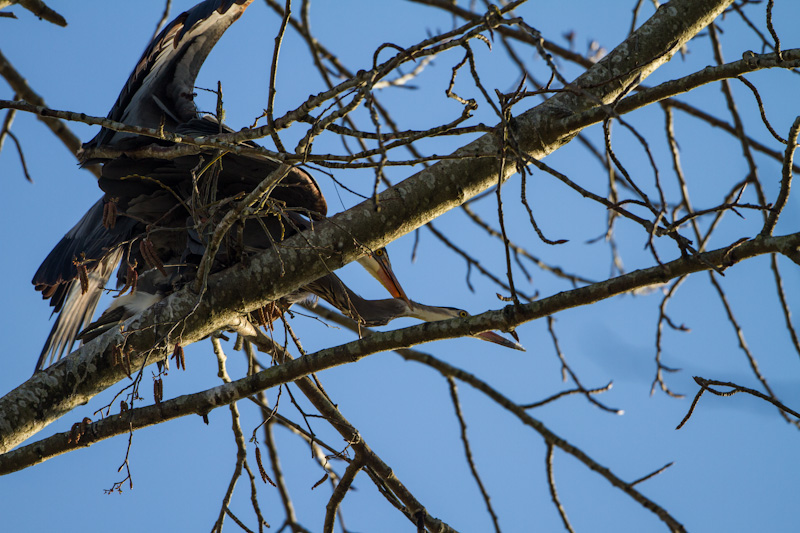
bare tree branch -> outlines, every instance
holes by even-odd
[[[47,6],[42,0],[0,0],[0,10],[1,10],[11,5],[18,4],[25,8],[38,17],[59,26],[66,27],[67,23],[63,16]]]

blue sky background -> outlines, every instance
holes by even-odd
[[[575,395],[530,413],[625,480],[634,480],[673,461],[674,467],[637,487],[693,531],[794,531],[800,470],[795,459],[800,432],[782,420],[773,407],[752,397],[704,397],[689,424],[675,432],[696,391],[695,374],[759,388],[706,273],[688,279],[667,308],[672,319],[691,328],[690,334],[665,330],[663,363],[683,370],[667,377],[670,387],[688,397],[676,400],[658,392],[651,396],[660,289],[640,296],[627,295],[558,314],[555,324],[562,350],[586,387],[615,386],[597,399],[626,413],[622,416],[605,413]],[[115,471],[125,458],[127,438],[114,438],[0,479],[0,523],[6,531],[82,530],[86,531],[207,530],[212,527],[236,460],[228,409],[211,412],[208,425],[193,416],[134,433],[131,457],[134,488],[109,497],[102,492],[123,476]],[[338,407],[430,513],[461,531],[489,531],[492,525],[466,464],[446,380],[425,367],[387,352],[319,375]],[[4,359],[0,395],[27,380],[51,325],[48,307],[29,282],[44,256],[101,194],[91,173],[78,169],[74,158],[37,119],[18,113],[13,130],[22,142],[33,184],[25,182],[13,144],[7,139],[0,161],[4,197],[0,294]],[[0,48],[50,106],[104,117],[151,36],[164,2],[152,0],[137,2],[69,2],[53,6],[70,22],[67,28],[52,26],[17,8],[18,20],[0,19]],[[562,530],[546,484],[543,440],[466,384],[458,384],[474,456],[504,531]],[[603,233],[606,213],[540,172],[528,177],[528,196],[542,230],[550,239],[570,239],[557,248],[539,242],[519,201],[518,176],[503,187],[511,238],[548,262],[593,279],[605,279],[612,268],[607,243],[586,244]],[[408,2],[313,2],[310,19],[317,38],[353,71],[371,66],[374,48],[387,41],[407,46],[452,26],[451,16]],[[780,400],[800,408],[800,356],[792,349],[779,307],[767,256],[736,265],[720,280],[760,366]],[[519,403],[534,402],[566,388],[545,320],[518,329],[526,354],[470,339],[437,342],[420,348],[476,375]],[[266,105],[267,81],[278,16],[257,1],[219,42],[200,73],[198,87],[223,85],[228,125],[247,127]],[[457,306],[475,313],[501,307],[497,286],[473,271],[474,293],[465,286],[466,265],[423,228],[416,261],[412,263],[413,233],[389,245],[396,273],[410,297],[429,304]],[[655,531],[664,527],[659,520],[567,454],[555,452],[554,468],[560,497],[577,531]],[[737,140],[676,111],[676,130],[695,208],[714,206],[748,171]],[[583,52],[592,39],[610,51],[627,36],[633,1],[531,1],[517,12],[548,39],[568,47],[562,35],[574,30],[576,51]],[[417,89],[390,89],[378,95],[402,128],[423,129],[458,117],[461,106],[443,96],[452,67],[463,55],[457,50],[436,59],[413,84]],[[323,475],[300,440],[278,427],[274,431],[300,523],[313,532],[321,529],[330,486],[312,487]],[[276,108],[284,112],[324,89],[302,41],[290,29],[282,50]],[[409,531],[411,527],[378,493],[362,473],[342,508],[352,531]],[[762,94],[771,123],[785,137],[797,113],[798,76],[778,70],[748,76]],[[219,385],[211,343],[202,342],[188,350],[187,372],[171,371],[164,383],[166,399]],[[455,210],[434,223],[504,280],[502,248]],[[597,193],[606,194],[607,173],[576,141],[548,157],[546,162]],[[677,190],[665,142],[663,113],[656,106],[624,117],[648,137],[670,199]],[[510,91],[520,81],[498,41],[492,51],[478,41],[473,44],[482,78],[489,88]],[[694,72],[713,62],[708,37],[701,37],[644,82],[649,85]],[[626,271],[653,266],[642,228],[618,221],[616,236]],[[292,323],[308,352],[348,341],[354,334],[298,315]],[[643,151],[619,125],[615,125],[615,151],[650,194],[653,179]],[[729,14],[721,24],[726,61],[737,60],[745,50],[762,51],[738,17]],[[744,210],[745,220],[727,214],[710,249],[759,232],[761,215]],[[520,291],[547,297],[572,286],[526,263],[532,279],[515,270]],[[800,3],[776,1],[774,22],[785,49],[796,47]],[[761,123],[751,94],[740,83],[733,86],[751,135],[782,152]],[[730,122],[718,84],[701,88],[682,99]],[[348,266],[341,273],[348,285],[367,297],[384,298],[383,290],[357,267]],[[109,401],[116,387],[46,429],[42,436],[65,430]],[[332,214],[361,201],[318,172]],[[259,504],[276,531],[284,514],[275,488],[260,485]],[[780,163],[756,154],[766,195],[774,201],[780,181]],[[497,123],[465,71],[460,73],[455,91],[482,103],[474,122]],[[775,234],[796,233],[800,221],[796,197],[790,197]],[[337,170],[334,177],[368,195],[373,173]],[[779,260],[790,305],[800,292],[798,266]],[[241,479],[231,507],[252,527],[248,485]],[[468,140],[456,137],[427,145],[426,154],[450,152]],[[240,402],[246,436],[260,422],[260,415],[246,402]],[[531,71],[545,79],[546,67],[529,49],[518,48]],[[336,138],[323,136],[313,147],[319,153],[343,153]],[[317,421],[318,437],[339,449],[345,448],[340,436]],[[239,378],[246,370],[242,357],[228,348],[230,374]],[[472,206],[497,227],[492,197]],[[96,128],[71,123],[72,130],[85,142],[97,132]],[[748,6],[746,10],[763,32],[765,7]],[[397,182],[420,168],[390,168],[389,176]],[[657,243],[663,260],[679,257],[671,243]],[[573,79],[582,70],[559,60],[566,78]],[[585,131],[597,146],[603,146],[600,126]],[[306,131],[296,127],[283,138],[288,147]],[[284,394],[280,413],[299,419]],[[195,4],[175,0],[171,18]],[[212,110],[214,99],[200,92],[200,106]],[[0,98],[11,99],[11,90],[0,82]],[[653,12],[646,1],[639,22]],[[367,115],[358,113],[363,128],[370,127]]]

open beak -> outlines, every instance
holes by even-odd
[[[487,331],[474,335],[474,337],[484,340],[509,348],[522,351],[526,351],[524,347],[517,342],[512,341],[492,331]]]
[[[377,263],[378,267],[374,272],[372,268],[367,267],[373,275],[386,289],[393,297],[403,299],[409,306],[413,305],[402,288],[392,269],[391,264],[385,249],[380,249],[369,256]]]

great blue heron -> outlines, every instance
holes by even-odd
[[[138,149],[172,143],[103,128],[83,149],[84,161],[103,164],[99,185],[105,194],[47,256],[32,282],[59,314],[37,363],[37,369],[43,368],[46,358],[57,359],[70,348],[82,328],[84,340],[155,303],[193,275],[191,260],[186,257],[204,253],[206,238],[224,211],[220,208],[232,198],[249,193],[279,165],[270,158],[208,152],[169,159],[134,156]],[[201,65],[223,32],[238,18],[252,0],[207,0],[177,17],[149,44],[108,116],[112,120],[194,136],[231,131],[210,116],[200,116],[193,100],[194,83]],[[276,226],[275,212],[296,232],[310,229],[313,220],[323,219],[328,207],[316,181],[301,168],[292,168],[269,195],[275,210],[258,210],[239,224],[239,231],[229,234],[215,257],[214,268],[218,270],[236,263],[244,253],[266,249],[287,236],[283,221]],[[397,299],[372,301],[360,299],[332,273],[286,297],[288,305],[310,293],[323,297],[348,315],[368,324],[384,323],[400,316],[414,316],[427,320],[441,320],[463,312],[446,308],[431,308],[409,301],[392,271],[385,252],[380,250],[358,261]],[[146,265],[156,267],[144,272],[137,292],[117,299],[96,323],[88,325],[103,289],[118,263],[117,287],[124,286]],[[130,155],[107,156],[110,148]],[[492,341],[507,345],[508,341],[496,335]]]
[[[74,227],[67,233],[46,258],[31,281],[58,314],[36,366],[37,370],[43,368],[47,360],[57,359],[72,346],[78,332],[90,322],[103,288],[119,262],[123,277],[128,265],[138,263],[137,251],[130,246],[125,251],[123,244],[132,242],[133,237],[141,232],[135,213],[138,207],[152,208],[154,198],[130,195],[120,198],[127,203],[123,208],[134,215],[120,218],[115,225],[103,224],[104,218],[108,219],[110,197],[106,195],[95,203]],[[177,16],[148,46],[108,115],[110,119],[134,125],[156,128],[162,125],[166,131],[174,131],[183,123],[198,116],[193,102],[194,82],[201,66],[210,51],[227,28],[241,15],[252,0],[208,0]],[[93,139],[84,145],[84,151],[101,147],[134,148],[158,141],[103,128]],[[85,163],[98,163],[97,158],[89,156]]]
[[[168,159],[117,157],[110,159],[97,155],[97,148],[132,150],[154,144],[169,144],[150,138],[104,129],[82,148],[86,163],[103,162],[99,185],[105,193],[52,250],[33,277],[33,283],[58,314],[36,366],[37,371],[70,349],[80,330],[89,324],[101,294],[114,269],[119,264],[117,286],[124,286],[130,269],[181,257],[187,247],[187,212],[184,207],[192,194],[194,176],[201,160],[212,161],[213,153]],[[223,127],[210,117],[200,117],[193,101],[194,82],[204,60],[224,31],[240,16],[252,0],[207,0],[180,15],[163,30],[146,49],[108,115],[112,120],[194,136],[218,132]],[[251,190],[279,165],[273,160],[227,154],[214,171],[210,194],[219,198],[227,198]],[[285,208],[301,212],[312,219],[322,219],[328,210],[325,200],[315,180],[302,169],[292,168],[271,193],[271,199]],[[394,296],[406,298],[386,260],[376,256],[375,260],[363,259],[362,264],[387,287]]]

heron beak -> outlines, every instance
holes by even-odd
[[[521,351],[526,351],[524,347],[517,342],[512,341],[492,331],[487,331],[474,335],[474,337],[500,345],[509,348]]]
[[[393,297],[403,299],[409,306],[413,305],[406,295],[393,271],[387,253],[382,254],[373,254],[371,257],[378,263],[379,267],[374,275],[379,281]]]
[[[429,322],[444,320],[455,318],[466,318],[469,316],[467,312],[458,308],[429,306],[421,304],[413,301],[405,315],[410,317]],[[473,335],[474,337],[509,348],[522,351],[526,351],[524,347],[517,342],[512,341],[492,331],[486,331]],[[514,331],[510,334],[517,340],[519,339]]]

